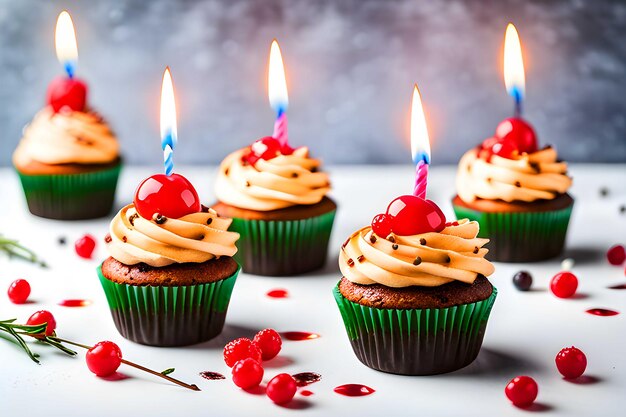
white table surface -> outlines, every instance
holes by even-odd
[[[36,218],[28,213],[17,179],[10,169],[0,169],[1,233],[17,238],[43,256],[51,267],[45,270],[21,261],[0,258],[0,317],[25,321],[34,310],[48,309],[56,316],[58,336],[86,343],[108,340],[116,341],[127,358],[158,370],[176,367],[175,377],[198,385],[203,391],[192,392],[123,365],[119,371],[130,378],[113,382],[100,379],[87,371],[82,350],[77,358],[70,358],[49,347],[32,344],[32,349],[41,355],[41,365],[36,365],[16,346],[0,338],[0,416],[60,415],[65,416],[240,416],[332,415],[379,416],[383,415],[456,416],[520,416],[532,411],[514,408],[503,394],[506,383],[516,375],[530,375],[539,383],[538,405],[533,410],[556,416],[619,416],[626,405],[626,291],[606,289],[609,285],[626,282],[623,268],[610,266],[605,258],[606,249],[626,237],[626,215],[619,212],[620,205],[626,204],[626,165],[572,165],[570,171],[575,180],[571,193],[577,197],[565,255],[552,261],[530,264],[498,264],[491,280],[499,291],[479,358],[465,369],[446,375],[423,377],[395,376],[374,371],[361,364],[353,354],[331,291],[340,276],[336,262],[339,245],[350,232],[367,223],[395,197],[411,191],[413,170],[408,166],[331,167],[334,195],[340,207],[332,238],[329,262],[322,271],[295,278],[272,278],[241,274],[235,287],[223,334],[211,342],[184,348],[158,348],[142,346],[123,339],[116,330],[94,269],[106,255],[101,239],[107,231],[108,220],[64,222]],[[207,369],[231,375],[222,358],[223,344],[239,336],[250,336],[264,327],[317,332],[323,337],[305,342],[284,342],[280,358],[266,363],[265,383],[276,373],[312,371],[322,374],[322,381],[308,387],[315,394],[309,397],[299,396],[290,407],[277,407],[264,395],[244,393],[230,381],[206,381],[197,374]],[[589,359],[584,384],[564,381],[554,366],[554,356],[563,347],[574,345],[582,349]],[[559,300],[547,289],[550,278],[560,270],[560,260],[571,256],[576,262],[573,270],[580,282],[577,299]],[[433,167],[430,175],[429,196],[452,218],[450,201],[454,188],[454,167]],[[194,168],[176,168],[191,179],[205,203],[211,203],[216,167]],[[118,206],[130,201],[137,183],[155,170],[143,168],[125,168],[117,198]],[[12,305],[4,293],[10,282],[25,277],[32,284],[31,304]],[[87,231],[100,239],[92,261],[77,258],[72,243]],[[346,383],[362,383],[377,390],[372,396],[351,398],[333,393],[334,387]],[[519,293],[511,283],[512,274],[523,268],[533,273],[534,291]],[[56,305],[61,299],[84,298],[94,301],[88,308],[69,308]],[[584,312],[591,307],[608,307],[623,312],[615,317],[595,317]],[[264,294],[272,288],[287,288],[291,298],[271,299]],[[611,191],[606,198],[598,194],[602,185]],[[57,244],[58,236],[67,236],[67,246]]]

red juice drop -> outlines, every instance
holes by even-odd
[[[289,331],[280,333],[281,337],[287,340],[294,341],[299,341],[316,339],[322,336],[318,334],[309,332],[293,331]]]
[[[221,380],[226,379],[225,376],[219,373],[210,371],[204,371],[199,373],[200,376],[208,380]]]
[[[57,303],[61,306],[70,307],[83,307],[91,305],[92,302],[90,300],[80,299],[67,299]]]
[[[612,316],[620,314],[618,313],[620,312],[614,310],[601,308],[591,308],[593,309],[586,310],[586,312],[593,315],[602,316]]]
[[[619,284],[607,287],[610,289],[613,289],[622,290],[626,289],[626,283],[622,283],[624,284]]]
[[[274,298],[287,298],[289,295],[288,291],[284,289],[275,289],[268,291],[266,295],[269,297]]]
[[[367,386],[359,384],[345,384],[334,388],[334,392],[342,395],[354,397],[363,396],[369,395],[375,392],[375,390]]]
[[[299,393],[303,396],[307,396],[306,397],[310,396],[314,394],[312,391],[307,390],[303,390]]]
[[[292,375],[298,387],[303,387],[312,384],[321,380],[321,375],[317,373],[311,372],[303,372],[296,374]]]

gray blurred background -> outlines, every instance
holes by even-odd
[[[514,21],[520,33],[525,55],[527,82],[526,116],[535,126],[542,144],[555,144],[564,160],[591,162],[626,162],[626,1],[592,0],[455,0],[104,0],[74,1],[32,0],[0,0],[0,165],[8,165],[22,128],[43,105],[47,83],[63,71],[55,56],[53,35],[57,14],[66,7],[72,14],[77,32],[80,56],[78,74],[90,84],[90,103],[106,117],[118,135],[127,161],[136,164],[154,164],[162,158],[159,142],[158,106],[162,71],[167,64],[172,68],[179,110],[179,145],[174,157],[177,164],[217,163],[229,152],[272,132],[274,117],[267,100],[266,73],[269,44],[275,36],[281,44],[287,71],[290,100],[290,135],[293,145],[310,145],[315,155],[332,164],[409,163],[409,108],[413,82],[420,84],[430,129],[434,164],[455,163],[463,152],[493,133],[497,122],[512,114],[512,101],[506,94],[501,70],[503,36],[507,22]]]

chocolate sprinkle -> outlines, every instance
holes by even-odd
[[[134,226],[134,220],[138,218],[140,216],[136,213],[132,214],[129,218],[129,221],[132,226]]]
[[[421,264],[422,262],[421,256],[420,258],[418,255],[418,258],[417,256],[413,262],[413,266],[414,265],[416,266]]]
[[[342,248],[345,248],[349,242],[350,241],[349,237],[342,245]]]
[[[359,257],[357,259],[358,262],[361,263],[365,261],[365,259],[364,255],[359,255]]]
[[[211,217],[207,219],[206,224],[209,225],[212,223],[213,219],[213,217],[212,219]]]
[[[353,267],[354,265],[355,264],[353,259],[349,258],[347,261],[347,263],[349,267]]]
[[[370,241],[371,243],[375,243],[377,240],[376,236],[373,234],[371,234],[370,237]]]
[[[294,173],[291,174],[291,177],[294,178],[298,178],[299,174],[294,172]]]
[[[167,221],[167,217],[162,215],[159,213],[155,213],[153,216],[153,220],[158,224],[163,224]]]
[[[389,236],[388,239],[389,242],[395,243],[395,239],[394,236]]]
[[[426,239],[422,238],[420,238],[420,244],[422,245],[426,245],[427,242]]]
[[[446,256],[446,259],[443,261],[446,263],[450,263],[451,261],[451,260],[450,256]]]
[[[519,188],[520,186],[521,188],[521,183],[518,181],[516,181],[514,185]]]
[[[609,189],[607,187],[604,187],[600,188],[599,192],[601,197],[607,197],[609,194]]]
[[[619,209],[620,213],[622,214],[626,213],[626,205],[621,205]]]
[[[66,237],[62,236],[58,238],[58,244],[61,245],[65,245],[66,243]]]
[[[127,238],[128,237],[124,236],[123,235],[122,240],[125,244],[127,242]]]
[[[206,205],[201,204],[201,212],[206,213],[210,212],[209,211],[209,207],[205,206]]]
[[[246,181],[245,184],[246,187],[250,187],[251,185],[249,181]]]
[[[534,162],[530,162],[529,165],[535,172],[540,173],[541,171],[539,164]]]
[[[105,243],[109,243],[113,240],[112,239],[111,235],[107,233],[107,234],[104,239]]]
[[[225,174],[227,176],[229,173],[229,168],[226,168],[224,172],[224,176]]]
[[[479,250],[479,249],[476,245],[473,251],[474,254],[478,254]]]
[[[493,182],[492,181],[492,178],[490,177],[489,177],[485,180],[489,183]]]
[[[392,247],[393,250],[397,250],[399,246],[397,245],[399,244],[393,244]]]

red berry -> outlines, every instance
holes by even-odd
[[[562,298],[568,298],[575,294],[578,284],[578,280],[575,275],[569,272],[560,272],[551,279],[550,285],[550,289],[557,297]]]
[[[436,204],[429,200],[425,200],[412,195],[404,195],[393,200],[389,205],[387,209],[387,215],[392,217],[392,230],[396,235],[406,236],[430,232],[439,232],[445,228],[446,220],[444,214]]]
[[[9,287],[7,293],[9,298],[12,303],[17,304],[21,304],[25,303],[29,296],[31,291],[31,288],[27,280],[19,279],[12,282]]]
[[[568,348],[563,348],[556,356],[555,360],[558,371],[567,379],[572,379],[580,377],[585,371],[587,364],[587,360],[585,354],[576,347],[573,346]]]
[[[534,402],[538,394],[538,387],[536,382],[531,377],[525,376],[518,376],[511,380],[505,388],[505,393],[508,398],[514,405],[522,407],[528,406]]]
[[[119,347],[115,343],[108,341],[97,342],[93,347],[89,349],[86,355],[86,359],[87,365],[90,371],[98,376],[103,377],[111,375],[117,371],[121,363],[122,357],[122,353]]]
[[[373,232],[379,236],[385,239],[391,232],[391,227],[392,217],[385,214],[377,214],[373,219],[371,224]]]
[[[225,362],[229,367],[233,367],[236,362],[243,359],[251,358],[260,363],[262,359],[261,351],[257,345],[252,340],[245,338],[238,338],[228,343],[225,347],[223,353]]]
[[[51,336],[54,332],[57,326],[56,320],[52,314],[48,311],[44,310],[40,310],[31,315],[27,321],[26,325],[38,325],[42,324],[47,323],[45,334],[47,336]]]
[[[263,367],[255,360],[251,358],[248,358],[237,361],[232,368],[232,374],[233,382],[239,387],[243,389],[249,389],[257,386],[261,383],[264,373]]]
[[[504,158],[510,159],[515,154],[519,152],[517,144],[511,140],[507,140],[494,137],[484,140],[479,151],[479,157],[488,161],[490,161],[494,154]]]
[[[94,238],[91,235],[87,234],[75,241],[75,250],[78,256],[86,259],[90,259],[95,248],[96,242]]]
[[[296,382],[292,376],[283,372],[271,379],[267,385],[266,390],[267,395],[275,404],[283,404],[292,400],[296,392],[297,388]]]
[[[201,209],[200,200],[196,191],[192,184],[184,176],[177,174],[172,174],[168,176],[164,174],[156,174],[144,180],[137,188],[133,202],[139,214],[145,219],[151,220],[155,214],[159,214],[168,218],[179,218],[192,213],[198,213]]]
[[[280,142],[276,139],[272,137],[264,137],[254,142],[250,147],[250,152],[243,158],[253,166],[259,159],[268,160],[274,158],[282,153]],[[293,152],[293,149],[286,147],[284,151],[290,151],[289,154]]]
[[[607,258],[610,264],[615,265],[622,265],[626,259],[626,251],[623,245],[614,245],[608,250],[607,254]]]
[[[87,85],[79,79],[75,78],[71,78],[64,76],[60,76],[52,80],[48,87],[47,94],[47,101],[56,113],[65,107],[66,107],[74,111],[83,111],[86,106]]]
[[[509,118],[502,121],[496,128],[496,137],[502,140],[509,141],[517,145],[519,152],[533,153],[537,151],[537,141],[535,132],[528,122],[520,118]]]
[[[273,329],[264,329],[256,334],[253,340],[256,345],[258,346],[261,351],[263,361],[264,360],[269,360],[277,356],[281,349],[282,345],[282,340],[278,332]]]

